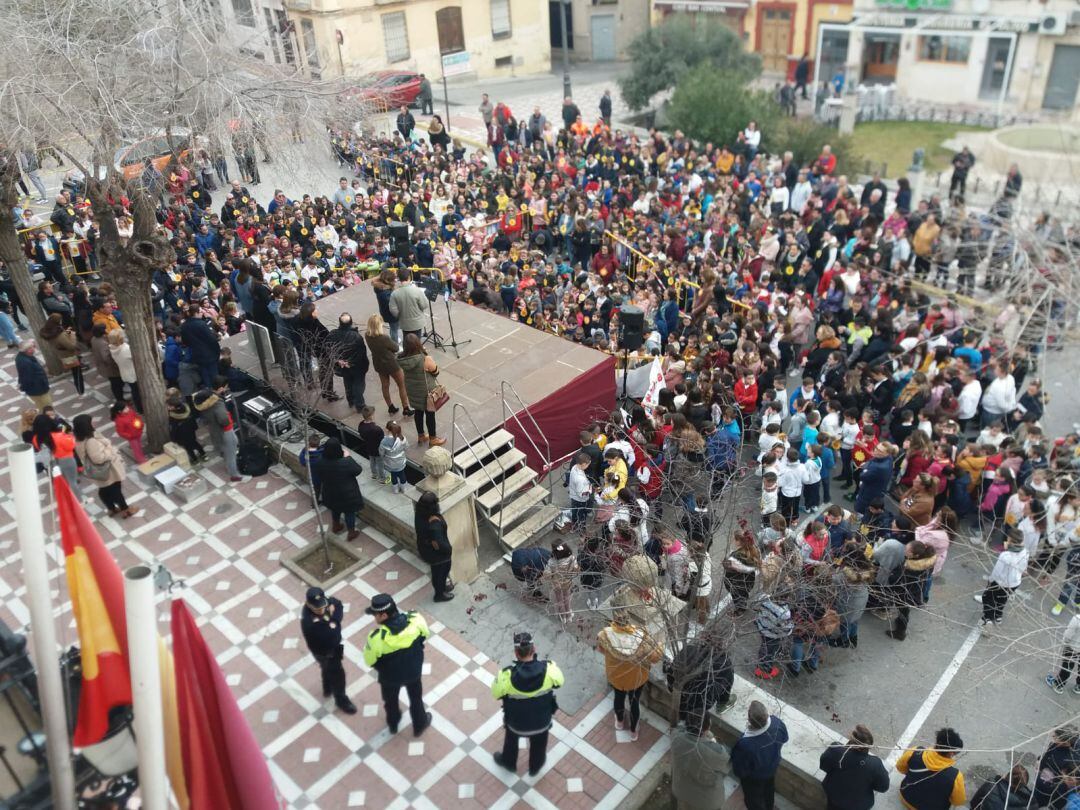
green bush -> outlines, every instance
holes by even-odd
[[[670,127],[679,129],[695,140],[734,147],[738,133],[744,129],[749,121],[754,120],[763,134],[763,149],[772,143],[781,112],[771,93],[747,88],[745,77],[736,72],[719,71],[707,64],[702,64],[687,73],[679,80],[668,106],[667,114]]]
[[[810,119],[802,119],[790,117],[782,117],[777,124],[773,133],[766,133],[762,140],[767,142],[768,151],[779,154],[788,151],[792,151],[796,164],[803,165],[811,162],[817,158],[825,144],[829,144],[837,158],[837,174],[848,174],[862,171],[861,164],[862,160],[856,153],[852,139],[848,136],[839,134],[836,128]]]
[[[695,21],[684,15],[676,15],[637,37],[629,46],[628,52],[632,66],[630,74],[618,80],[622,96],[632,110],[643,109],[655,93],[675,87],[683,76],[699,65],[706,64],[722,72],[740,76],[744,84],[761,73],[761,61],[758,55],[746,52],[742,40],[731,29],[717,21],[708,19]]]

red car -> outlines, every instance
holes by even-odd
[[[397,108],[401,106],[416,106],[421,84],[420,74],[410,71],[387,70],[374,73],[365,78],[364,84],[358,90],[359,95],[364,98],[377,99],[384,101],[388,108]]]

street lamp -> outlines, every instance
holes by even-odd
[[[567,9],[569,5],[569,0],[560,0],[559,4],[560,10],[561,39],[562,49],[563,73],[563,94],[564,98],[568,98],[572,97],[571,81],[569,71]]]

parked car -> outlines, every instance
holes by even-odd
[[[403,106],[417,106],[417,100],[420,90],[420,74],[411,71],[386,70],[367,75],[357,90],[361,98],[382,100],[389,109]]]
[[[154,166],[163,174],[172,154],[168,138],[163,129],[146,137],[133,140],[118,150],[114,157],[115,168],[128,180],[138,177],[144,169],[146,159],[150,158]],[[173,143],[177,145],[182,159],[189,155],[191,144],[191,132],[184,128],[177,128],[172,131]]]

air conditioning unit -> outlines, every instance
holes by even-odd
[[[1069,12],[1068,23],[1069,26],[1080,26],[1080,9],[1076,9]]]
[[[1039,23],[1039,33],[1045,35],[1052,35],[1057,36],[1064,35],[1066,30],[1067,16],[1063,13],[1042,14]]]

